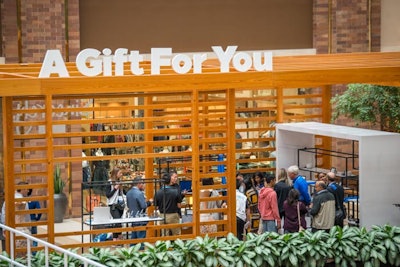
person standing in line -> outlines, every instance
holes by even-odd
[[[300,223],[304,230],[307,228],[305,217],[305,215],[308,211],[304,203],[299,201],[299,197],[300,195],[299,191],[295,189],[291,189],[289,192],[288,197],[283,203],[284,215],[284,223],[283,227],[285,233],[291,233],[299,231],[299,222],[298,213],[300,213]]]
[[[122,185],[120,181],[123,175],[121,170],[118,168],[114,168],[111,172],[110,176],[109,183],[106,187],[107,204],[110,208],[110,211],[112,218],[117,219],[122,217],[124,210],[125,206],[124,193]],[[121,238],[121,233],[113,233],[113,240],[115,241]],[[117,228],[122,227],[122,224],[114,224],[113,227]]]
[[[164,184],[155,194],[154,202],[160,213],[160,217],[165,219],[160,223],[171,224],[178,224],[180,220],[179,213],[180,208],[181,210],[181,197],[177,189],[172,185],[171,178],[171,173],[165,173],[162,177]],[[173,236],[180,235],[181,233],[181,227],[169,229],[162,229],[162,235],[166,236],[170,235],[170,231]]]
[[[333,194],[335,198],[335,207],[336,211],[341,209],[342,213],[342,217],[336,217],[335,215],[335,225],[342,227],[344,226],[344,219],[346,216],[346,211],[343,204],[344,202],[344,190],[342,186],[336,182],[335,177],[336,179],[336,174],[332,172],[328,172],[326,176],[327,176],[329,184],[328,185],[327,190]]]
[[[82,180],[84,184],[83,185],[83,189],[87,189],[88,187],[87,183],[91,180],[91,169],[89,163],[85,158],[84,160],[82,160]],[[82,157],[87,157],[84,151],[82,151]]]
[[[261,190],[259,194],[259,202],[258,206],[260,214],[262,220],[263,230],[262,232],[279,232],[276,230],[281,228],[281,219],[279,213],[277,195],[273,188],[275,183],[275,177],[270,175],[266,177],[264,186]]]
[[[236,179],[239,180],[240,183],[243,183],[244,182],[244,178],[243,174],[238,171],[236,173]]]
[[[95,156],[100,158],[100,160],[93,161],[94,168],[93,172],[93,176],[91,180],[94,191],[97,194],[105,194],[103,185],[110,179],[107,169],[107,161],[101,159],[104,155],[104,154],[101,148],[98,148],[95,153]]]
[[[326,185],[327,183],[328,185],[328,181],[327,174],[326,174],[322,172],[320,172],[319,174],[318,172],[317,179],[319,181],[324,181]]]
[[[200,203],[200,209],[203,210],[221,208],[222,204],[222,200],[212,200],[208,201],[204,201]],[[220,220],[223,218],[223,214],[214,212],[215,213],[200,213],[200,222],[213,221]],[[200,192],[200,198],[211,198],[220,196],[219,192],[214,189],[201,189]],[[217,224],[207,224],[203,225],[200,225],[200,234],[206,234],[210,233],[217,232],[218,228]],[[213,178],[202,178],[202,185],[205,186],[214,185],[214,181]]]
[[[260,215],[258,209],[258,193],[256,189],[255,189],[251,180],[248,176],[244,179],[245,189],[245,194],[248,200],[249,207],[250,213],[250,226],[248,230],[250,232],[257,233],[259,229],[260,223]]]
[[[259,193],[262,187],[263,189],[264,183],[264,176],[262,172],[256,172],[253,176],[253,185],[256,189]]]
[[[327,190],[326,184],[322,181],[316,181],[315,188],[316,192],[313,197],[310,213],[312,217],[312,222],[311,224],[312,228],[312,232],[315,232],[319,230],[324,230],[328,232],[334,225],[335,213],[335,199],[334,195]]]
[[[152,200],[147,201],[144,194],[145,186],[144,179],[140,176],[136,176],[133,181],[133,185],[131,189],[127,192],[126,196],[126,200],[128,209],[128,213],[132,218],[138,215],[146,212],[147,207],[152,204]],[[131,235],[131,239],[140,239],[146,237],[146,233],[145,229],[140,231],[132,231]],[[143,226],[147,225],[147,222],[142,222],[140,223],[132,223],[132,227],[139,226]]]
[[[247,198],[244,194],[240,188],[243,186],[243,182],[242,182],[238,179],[236,179],[236,207],[237,237],[240,241],[244,239],[244,232],[246,223],[249,222],[250,218],[250,211],[248,203]]]
[[[178,192],[179,195],[181,199],[180,201],[182,202],[185,197],[187,190],[181,190],[181,188],[180,186],[177,172],[175,170],[171,170],[173,171],[170,171],[171,179],[171,186],[175,188]],[[178,210],[179,216],[181,218],[182,218],[181,209]]]
[[[38,201],[29,201],[28,204],[29,209],[40,209],[41,207],[40,202]],[[40,220],[42,215],[41,213],[36,213],[38,214],[31,213],[30,216],[30,218],[32,222],[36,222]],[[31,234],[33,235],[38,233],[37,226],[32,226],[31,229]],[[33,190],[31,189],[29,189],[27,195],[27,196],[31,196]],[[33,246],[35,247],[37,246],[37,242],[35,241],[33,241]]]
[[[281,219],[283,218],[284,214],[283,204],[286,199],[287,199],[289,192],[291,188],[287,173],[285,168],[280,168],[279,172],[278,173],[278,182],[274,185],[274,189],[277,195],[279,212]]]
[[[288,168],[287,172],[290,179],[291,179],[293,184],[293,188],[298,190],[300,192],[300,196],[299,200],[305,204],[307,206],[309,206],[311,202],[311,198],[308,189],[308,185],[304,177],[300,175],[299,174],[299,170],[298,166],[294,165],[293,165]]]

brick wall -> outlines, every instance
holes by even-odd
[[[370,52],[369,36],[371,36],[371,51],[380,51],[380,19],[381,9],[379,0],[314,0],[313,13],[313,43],[318,53],[329,53],[329,41],[331,41],[331,53]],[[331,24],[332,32],[331,39],[329,39],[329,18],[331,18]],[[369,32],[369,25],[371,25],[371,34]],[[368,7],[371,3],[371,8]]]
[[[363,52],[369,51],[369,18],[371,22],[371,51],[380,51],[380,0],[314,0],[313,11],[313,44],[318,53],[328,53],[329,29],[329,3],[331,3],[332,39],[331,52],[336,53]],[[63,55],[66,55],[65,16],[64,0],[47,1],[43,0],[21,0],[21,24],[22,62],[41,62],[47,49],[60,49]],[[1,5],[3,44],[4,55],[8,63],[19,62],[18,45],[17,8],[15,0],[4,0]],[[68,0],[68,29],[70,61],[74,61],[74,57],[80,51],[79,13],[79,0]],[[369,4],[371,4],[371,17],[369,11]]]
[[[20,10],[21,14],[21,42],[22,46],[21,55],[18,54],[18,48],[17,1],[13,0],[3,0],[1,8],[3,35],[3,52],[6,59],[6,63],[17,63],[20,61],[23,63],[35,63],[42,62],[46,51],[50,49],[59,49],[63,55],[66,55],[66,34],[65,11],[64,0],[55,0],[51,1],[43,0],[21,0],[21,6]],[[68,21],[69,54],[74,57],[79,52],[80,37],[79,30],[79,0],[69,0]],[[74,62],[74,58],[69,59]]]
[[[313,44],[319,54],[329,53],[329,42],[331,42],[330,48],[332,53],[346,53],[359,52],[380,51],[381,27],[380,23],[381,9],[380,0],[314,0],[313,13]],[[332,149],[344,152],[351,152],[351,142],[340,140],[332,140]],[[341,125],[356,126],[355,122],[346,117],[340,117],[335,123]],[[334,85],[332,88],[332,95],[341,94],[347,89],[347,85]],[[331,29],[332,35],[329,39],[329,18],[331,18]],[[356,125],[359,127],[368,128],[372,128],[371,125]],[[336,166],[343,164],[342,162],[331,162]]]

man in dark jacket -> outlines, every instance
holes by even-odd
[[[334,226],[335,212],[335,198],[332,193],[328,192],[326,184],[322,181],[316,181],[315,188],[316,192],[313,197],[310,213],[313,216],[311,225],[312,227],[312,231],[315,232],[319,230],[323,230],[328,231]]]
[[[342,186],[340,184],[336,183],[335,179],[336,175],[332,172],[327,172],[327,176],[329,183],[327,189],[330,192],[334,195],[335,199],[335,208],[336,212],[335,221],[335,225],[337,225],[341,227],[343,227],[343,223],[344,219],[346,216],[346,212],[343,204],[344,200],[344,190]],[[337,212],[340,211],[342,212]],[[342,214],[341,216],[339,215]]]
[[[159,210],[161,218],[165,218],[165,224],[179,224],[180,219],[179,214],[179,210],[181,207],[181,201],[182,201],[180,193],[178,191],[173,185],[171,181],[171,173],[165,173],[162,178],[164,182],[164,186],[163,186],[156,192],[154,200],[154,204]],[[170,235],[168,231],[171,231],[172,235],[176,236],[181,234],[181,228],[176,228],[162,229],[162,236]]]
[[[287,198],[290,190],[291,190],[291,186],[289,184],[287,174],[285,168],[281,168],[278,175],[278,182],[274,185],[274,189],[277,195],[278,199],[278,203],[279,213],[282,220],[283,217],[285,212],[283,208],[283,204],[284,202]]]

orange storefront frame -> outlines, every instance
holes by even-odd
[[[41,211],[45,219],[34,224],[46,226],[40,236],[57,243],[58,238],[80,234],[99,233],[99,230],[79,232],[56,232],[54,226],[53,171],[56,164],[62,164],[63,172],[69,183],[65,190],[69,198],[68,217],[80,217],[82,209],[81,172],[81,160],[92,162],[100,160],[90,152],[99,148],[114,150],[100,159],[119,163],[127,159],[135,163],[134,169],[150,179],[157,178],[157,159],[174,159],[170,165],[192,182],[193,192],[190,207],[193,213],[193,221],[188,223],[181,238],[192,238],[200,234],[201,225],[212,224],[208,222],[200,222],[200,215],[209,212],[219,212],[225,215],[224,220],[212,223],[218,225],[218,231],[210,235],[219,236],[236,231],[235,208],[235,187],[234,178],[238,166],[247,165],[243,173],[274,171],[273,135],[263,133],[273,133],[275,122],[310,121],[330,122],[331,85],[354,83],[370,83],[400,86],[400,53],[357,53],[348,54],[274,57],[273,72],[241,72],[220,73],[214,61],[209,61],[203,74],[193,74],[179,75],[168,69],[162,70],[161,75],[153,75],[110,77],[85,77],[79,74],[72,63],[68,64],[69,78],[37,78],[42,64],[0,65],[0,92],[3,109],[3,140],[5,201],[11,203],[15,201],[13,192],[22,186],[17,186],[18,180],[30,181],[29,187],[39,192],[32,198],[46,203]],[[227,201],[229,207],[205,211],[199,207],[207,198],[200,197],[199,191],[211,188],[228,192],[215,199]],[[16,214],[24,214],[7,205],[6,216],[8,225],[23,228],[23,224],[14,220]],[[161,226],[149,225],[147,241],[152,242],[161,238],[157,235]],[[219,181],[226,177],[227,184],[217,183],[210,187],[203,187],[200,182],[202,178],[211,178]],[[94,130],[93,125],[112,125],[112,133]],[[66,247],[88,247],[94,245],[90,242],[60,244]],[[220,154],[224,155],[224,172],[218,171],[219,161],[213,159]],[[115,136],[113,142],[99,142],[109,135]],[[156,189],[150,184],[146,191],[149,195]],[[123,140],[121,136],[133,138],[130,142]],[[90,156],[82,157],[82,151],[88,152]],[[169,153],[161,153],[166,147]],[[149,73],[148,64],[144,71]]]

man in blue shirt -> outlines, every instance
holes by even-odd
[[[132,217],[140,216],[142,214],[146,212],[147,207],[151,205],[151,200],[147,202],[144,194],[145,186],[144,179],[140,176],[134,177],[132,188],[127,192],[126,197],[129,215]],[[132,239],[145,238],[146,236],[146,231],[134,231],[130,234]],[[143,226],[148,223],[133,223],[132,226]]]
[[[293,184],[293,188],[298,190],[300,192],[300,196],[299,201],[303,202],[306,206],[309,206],[311,202],[311,198],[308,189],[308,185],[304,177],[300,175],[299,174],[299,170],[298,166],[294,165],[291,165],[287,170],[288,175],[291,180],[292,180]]]

